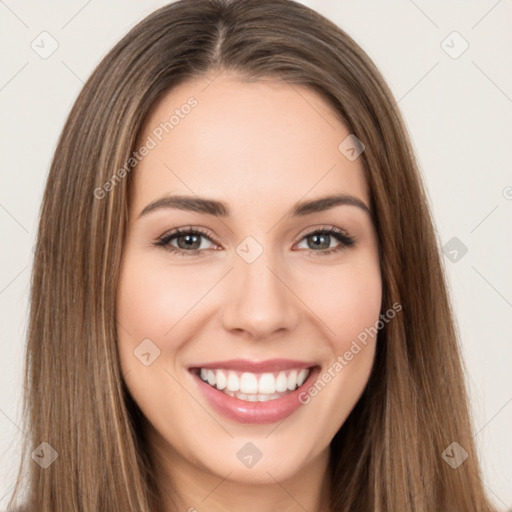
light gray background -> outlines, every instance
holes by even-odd
[[[384,74],[404,114],[427,186],[441,245],[456,237],[469,249],[456,263],[443,256],[459,326],[472,401],[475,435],[480,452],[487,490],[501,511],[512,506],[512,389],[511,384],[512,240],[512,130],[511,1],[353,1],[302,1],[344,28],[367,52]],[[39,207],[52,154],[67,114],[86,78],[104,55],[138,21],[167,2],[154,0],[66,0],[45,2],[0,0],[0,158],[0,236],[2,249],[0,256],[0,509],[6,506],[19,456],[17,443],[24,435],[17,426],[19,416],[29,283]],[[31,48],[32,41],[49,49],[49,41],[40,43],[43,30],[58,42],[58,49],[45,60]],[[464,42],[449,34],[456,30],[470,46],[456,60],[445,52],[459,53]]]

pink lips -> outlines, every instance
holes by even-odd
[[[301,392],[309,386],[311,381],[320,373],[320,367],[314,362],[309,362],[286,359],[278,359],[255,362],[249,360],[238,359],[234,360],[218,361],[211,363],[204,363],[188,367],[201,391],[214,410],[226,417],[239,423],[256,424],[275,423],[285,419],[303,405],[298,398]],[[256,373],[277,372],[294,369],[310,368],[310,372],[307,378],[300,387],[276,399],[260,402],[252,402],[233,397],[211,386],[199,377],[198,372],[199,368],[210,369],[222,369],[235,371]]]

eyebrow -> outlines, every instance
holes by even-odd
[[[174,195],[170,196],[165,196],[150,203],[140,212],[138,219],[156,210],[164,208],[171,208],[202,213],[219,217],[230,217],[231,213],[228,206],[224,203],[220,201],[196,196]],[[357,207],[368,213],[371,217],[372,213],[366,204],[360,199],[354,196],[347,194],[335,194],[316,199],[297,202],[287,214],[295,217],[296,216],[303,216],[315,213],[322,212],[340,205],[348,205]]]

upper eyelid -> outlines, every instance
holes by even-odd
[[[187,234],[191,233],[199,235],[209,239],[214,243],[218,244],[214,235],[211,235],[209,231],[205,228],[187,227],[177,228],[169,231],[163,234],[159,239],[164,239],[168,237],[172,237],[173,238],[183,234]]]
[[[341,228],[331,225],[322,225],[318,226],[315,226],[311,228],[308,228],[302,235],[302,237],[309,235],[318,231],[322,232],[323,231],[335,230],[336,232],[340,232],[347,235],[347,236],[351,236],[347,230],[343,228]]]

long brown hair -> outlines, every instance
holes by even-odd
[[[268,78],[308,86],[328,101],[341,120],[366,145],[362,158],[380,246],[383,292],[382,311],[386,311],[395,303],[402,304],[402,311],[380,331],[375,364],[365,392],[331,443],[332,511],[488,511],[492,509],[484,494],[472,434],[457,338],[436,237],[426,196],[404,124],[391,93],[373,62],[343,30],[311,9],[290,0],[179,0],[154,12],[135,27],[107,54],[84,86],[69,115],[56,148],[43,198],[33,271],[25,371],[24,423],[28,436],[12,504],[23,493],[27,510],[45,512],[93,511],[154,512],[163,508],[141,427],[142,415],[125,388],[117,351],[116,293],[127,214],[131,169],[126,167],[149,109],[165,93],[188,79],[225,72],[236,73],[242,81]],[[29,459],[33,450],[44,442],[59,454],[47,469]],[[441,455],[455,441],[468,453],[468,458],[455,469]],[[41,457],[54,453],[45,444]]]

